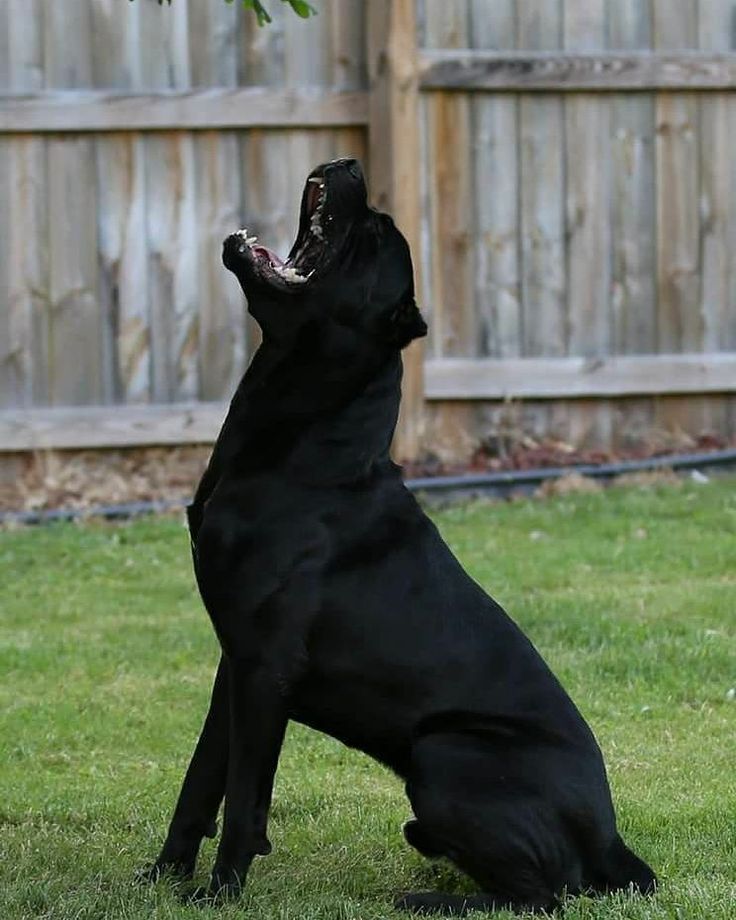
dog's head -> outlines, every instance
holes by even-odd
[[[308,177],[302,195],[298,234],[288,256],[284,261],[243,230],[229,236],[223,244],[223,263],[236,275],[247,298],[249,310],[262,328],[265,340],[289,340],[306,327],[338,326],[359,333],[364,346],[398,350],[427,331],[414,299],[413,269],[408,244],[389,216],[368,207],[365,179],[359,163],[353,159],[338,159],[314,168]]]

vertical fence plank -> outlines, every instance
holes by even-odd
[[[366,7],[362,0],[333,0],[329,10],[332,22],[332,83],[334,87],[346,90],[356,89],[365,87],[367,83],[366,40],[365,42],[367,15]]]
[[[484,95],[472,100],[472,146],[473,168],[472,176],[475,208],[473,243],[475,250],[475,301],[479,324],[479,353],[495,357],[511,357],[520,355],[521,339],[521,305],[520,301],[518,201],[519,193],[518,158],[518,102],[516,97]],[[472,47],[505,51],[515,48],[515,3],[511,0],[499,0],[490,5],[483,0],[472,0],[469,36]]]
[[[652,353],[656,351],[656,239],[654,173],[654,100],[650,94],[616,95],[613,101],[612,148],[613,316],[613,342],[615,352],[625,354]],[[612,49],[641,51],[650,48],[651,40],[651,0],[621,0],[609,8],[609,44]]]
[[[418,118],[416,60],[416,0],[375,0],[368,7],[368,31],[370,98],[370,168],[372,197],[378,207],[392,212],[397,224],[407,238],[415,260],[416,288],[421,291],[419,199],[417,164],[420,156]],[[398,458],[413,459],[421,449],[423,418],[423,351],[421,342],[416,342],[403,351],[404,370],[402,407],[394,450]]]
[[[701,235],[701,312],[703,319],[703,351],[736,350],[736,266],[733,259],[736,249],[736,171],[733,148],[736,137],[736,101],[733,94],[713,93],[700,96],[700,141],[702,156],[700,165]],[[736,48],[736,2],[732,0],[708,0],[699,4],[699,45],[702,50],[731,54]],[[715,431],[732,430],[736,419],[736,398],[725,397],[708,397],[704,402],[704,426]]]
[[[183,138],[172,132],[163,132],[147,142],[147,168],[146,181],[148,256],[151,312],[152,382],[154,400],[162,402],[195,399],[198,392],[198,314],[197,293],[198,245],[196,219],[194,152],[191,137]]]
[[[566,354],[566,311],[564,221],[564,193],[565,183],[563,149],[564,126],[561,96],[549,93],[543,97],[522,96],[520,103],[520,161],[522,266],[523,318],[524,354],[529,356]],[[517,7],[519,48],[532,50],[559,49],[561,45],[562,19],[560,0],[520,0]]]
[[[519,100],[519,163],[518,167],[521,305],[521,353],[526,356],[565,354],[567,341],[565,238],[565,175],[563,98],[556,93],[542,96],[522,95]],[[563,12],[561,0],[516,0],[517,47],[523,50],[556,50],[562,47]],[[531,431],[536,438],[541,431],[564,437],[569,423],[569,403],[562,402],[555,405],[527,404],[517,408],[510,406],[501,413],[502,426],[508,426],[507,418],[520,428],[516,433]]]
[[[612,101],[611,159],[612,283],[612,352],[618,354],[655,353],[656,349],[657,298],[656,293],[656,247],[655,164],[654,160],[655,128],[654,97],[650,94],[616,94]],[[652,35],[651,0],[621,0],[609,7],[608,44],[611,49],[643,51],[651,47]],[[653,425],[653,403],[651,399],[628,400],[625,411],[618,410],[614,439],[624,445],[646,439]]]
[[[236,132],[203,131],[196,134],[194,140],[197,181],[198,268],[199,334],[198,351],[199,373],[199,398],[206,400],[226,399],[231,395],[246,366],[246,307],[237,280],[221,264],[222,239],[241,225],[242,194],[241,190],[239,137]],[[236,10],[224,4],[214,5],[193,4],[190,8],[190,62],[192,83],[196,86],[236,86],[238,78],[238,34],[239,18]]]
[[[98,305],[99,278],[97,260],[97,198],[94,141],[82,136],[51,136],[48,140],[48,182],[50,324],[49,345],[49,372],[50,402],[57,404],[100,404],[109,396],[105,383],[102,356],[106,347],[104,340],[105,329]],[[45,86],[52,88],[72,88],[92,85],[91,40],[91,19],[89,3],[70,4],[43,4]]]
[[[610,348],[610,317],[609,308],[610,286],[610,100],[591,94],[572,94],[565,102],[566,209],[568,315],[568,350],[570,354],[586,356],[607,354]],[[600,51],[605,45],[605,0],[565,0],[564,45],[566,52]]]
[[[46,139],[30,136],[6,137],[2,142],[2,164],[0,168],[0,212],[5,215],[0,233],[0,348],[0,403],[9,406],[21,406],[48,402],[48,331],[49,309],[48,271],[48,234],[46,180]],[[42,8],[39,0],[7,0],[2,7],[2,31],[7,45],[4,66],[6,84],[14,92],[37,91],[43,87],[44,80],[42,64],[43,51]]]
[[[106,382],[113,400],[132,403],[149,401],[151,394],[151,369],[145,183],[145,143],[141,135],[132,132],[99,136],[95,142],[98,189],[99,273],[100,277],[99,304],[109,332],[104,338],[109,350],[103,355],[107,366]],[[143,82],[141,54],[138,43],[141,4],[122,6],[114,0],[95,0],[92,8],[93,20],[94,79],[96,85],[139,90]]]
[[[736,191],[736,172],[733,146],[736,141],[736,101],[732,94],[712,93],[701,96],[700,139],[703,154],[701,164],[701,197],[703,210],[701,311],[703,316],[703,345],[706,350],[718,351],[736,348]],[[699,6],[699,45],[702,50],[725,53],[736,51],[736,4],[733,0],[707,0]]]
[[[700,309],[700,251],[698,107],[697,96],[692,93],[661,93],[656,100],[656,171],[657,227],[658,347],[659,352],[700,351],[703,338],[703,319]],[[697,0],[653,0],[654,45],[657,50],[679,50],[697,47]],[[703,401],[693,398],[686,400],[656,400],[658,425],[679,437],[686,432],[697,433],[703,426]]]
[[[197,238],[194,140],[190,132],[162,132],[146,139],[146,211],[151,341],[151,388],[154,401],[193,400],[198,395],[198,242]],[[191,87],[191,66],[189,50],[189,2],[182,0],[175,11],[152,3],[141,4],[139,35],[142,81],[149,90]]]
[[[99,184],[99,235],[100,309],[108,318],[113,348],[105,357],[109,365],[107,377],[111,378],[112,399],[123,402],[147,402],[151,396],[150,335],[146,217],[144,141],[133,133],[101,137],[96,141],[97,173]]]
[[[609,354],[611,345],[610,276],[611,225],[610,220],[610,183],[611,175],[610,144],[610,99],[600,95],[580,93],[568,97],[564,104],[565,126],[564,130],[566,187],[567,295],[568,334],[567,349],[569,354],[588,356]],[[606,5],[604,0],[565,0],[563,40],[565,50],[572,52],[600,51],[606,44]],[[613,416],[610,401],[602,400],[597,403],[571,405],[572,438],[577,442],[607,443],[610,439]]]
[[[427,107],[430,134],[432,190],[430,198],[433,256],[436,266],[434,273],[432,315],[434,327],[433,336],[442,356],[475,356],[479,354],[479,337],[475,309],[471,218],[473,214],[470,101],[467,94],[435,92],[429,96]],[[469,40],[469,19],[465,3],[450,5],[438,0],[426,0],[425,25],[427,46],[433,48],[467,47]]]
[[[698,120],[697,99],[693,93],[662,93],[657,100],[657,217],[660,230],[658,237],[658,277],[659,295],[658,334],[659,350],[663,352],[697,350],[702,342],[702,318],[699,308],[699,229],[698,174],[699,164],[697,126]],[[696,0],[653,0],[654,18],[654,42],[657,50],[675,50],[693,48],[697,42]]]
[[[10,278],[12,251],[11,222],[6,218],[0,224],[0,368],[0,407],[12,407],[26,403],[21,368],[19,364],[18,346],[16,342],[13,327],[14,314],[18,308],[16,301],[12,296]],[[13,212],[11,196],[11,171],[12,141],[5,138],[0,138],[0,213],[8,216]],[[0,53],[4,49],[0,46]]]

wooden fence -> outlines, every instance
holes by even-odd
[[[317,161],[350,153],[368,162],[374,202],[393,212],[415,251],[420,298],[431,325],[429,339],[407,351],[400,454],[461,455],[500,429],[599,443],[641,438],[657,429],[730,434],[736,427],[736,0],[319,0],[320,15],[307,22],[275,8],[273,25],[262,30],[236,4],[175,0],[171,8],[149,0],[76,0],[71,4],[0,0],[0,358],[0,449],[210,441],[257,340],[235,281],[219,266],[220,240],[235,227],[245,224],[276,249],[287,250],[295,229],[299,193],[306,171]]]

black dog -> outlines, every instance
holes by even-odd
[[[448,857],[482,887],[477,897],[407,894],[398,904],[416,910],[460,913],[473,908],[551,909],[562,892],[653,891],[656,877],[619,837],[601,752],[587,724],[529,641],[496,603],[466,574],[404,485],[388,453],[400,404],[401,348],[427,330],[414,301],[413,274],[408,245],[389,217],[368,208],[362,171],[355,160],[338,160],[313,170],[304,188],[298,235],[286,264],[241,231],[224,241],[224,264],[238,277],[264,340],[239,386],[188,515],[197,583],[223,650],[210,706],[161,854],[149,874],[165,871],[191,876],[203,835],[214,836],[217,811],[225,795],[224,826],[208,893],[239,891],[254,855],[270,852],[266,829],[274,776],[287,720],[298,720],[368,753],[403,777],[415,818],[403,828],[407,841],[428,857]]]

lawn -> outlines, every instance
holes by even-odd
[[[399,828],[409,813],[400,781],[369,759],[303,727],[292,726],[281,758],[271,824],[272,856],[255,862],[243,903],[220,908],[184,906],[173,884],[135,885],[133,872],[156,854],[206,706],[218,650],[193,586],[186,533],[178,519],[146,519],[124,525],[72,524],[0,533],[0,720],[0,919],[43,918],[311,918],[369,920],[394,916],[390,903],[397,891],[430,887],[470,890],[452,867],[431,865],[404,844]],[[476,503],[435,513],[437,522],[466,567],[516,618],[555,669],[591,723],[605,752],[624,837],[658,871],[662,889],[653,901],[623,897],[569,902],[566,918],[721,920],[736,918],[736,699],[736,568],[736,481],[649,490],[614,488],[603,493],[506,504]],[[203,880],[215,852],[208,840],[198,871]]]

